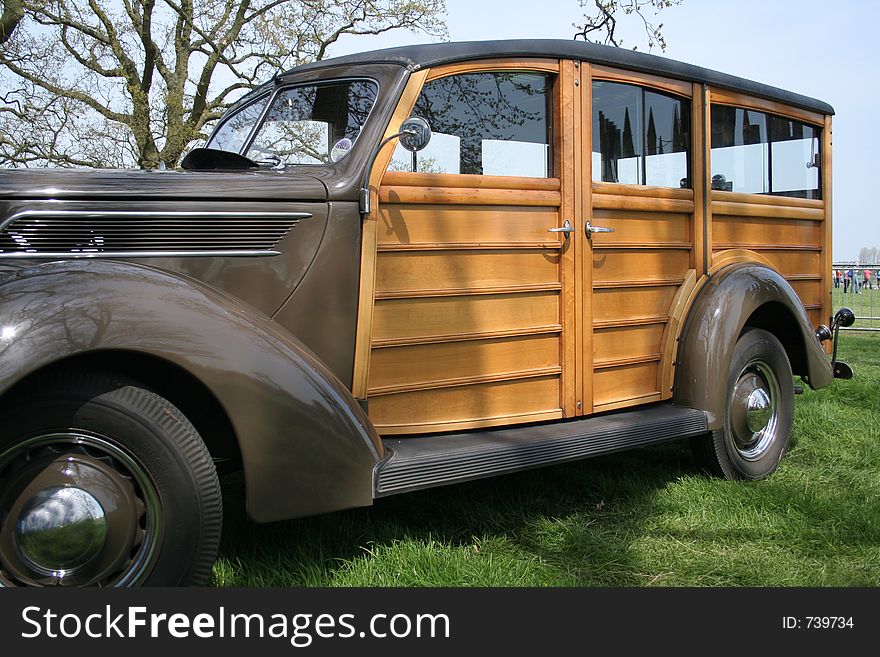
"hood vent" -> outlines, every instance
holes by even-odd
[[[277,245],[300,220],[310,217],[310,213],[294,212],[248,212],[25,210],[12,215],[0,224],[0,258],[129,258],[207,256],[278,256]]]

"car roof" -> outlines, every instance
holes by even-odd
[[[490,58],[530,57],[574,59],[694,82],[709,84],[824,114],[834,114],[834,107],[822,101],[768,85],[660,56],[578,40],[520,39],[485,41],[450,42],[402,46],[347,55],[298,66],[275,77],[281,81],[291,74],[333,66],[364,64],[397,64],[412,71],[444,64]]]

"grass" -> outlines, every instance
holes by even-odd
[[[880,586],[880,335],[848,333],[841,338],[840,356],[854,367],[857,377],[798,397],[791,449],[774,476],[760,482],[727,482],[697,472],[686,443],[676,443],[536,471],[380,500],[372,507],[270,525],[255,525],[245,520],[241,485],[227,485],[224,539],[212,583],[223,586]]]

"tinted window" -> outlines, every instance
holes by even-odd
[[[432,140],[422,152],[411,154],[398,145],[388,169],[402,171],[543,177],[550,176],[550,126],[552,81],[548,75],[500,72],[465,74],[442,78],[426,83],[412,113],[427,120],[433,132]]]
[[[753,110],[714,104],[711,111],[712,121],[711,163],[712,175],[712,188],[716,190],[813,198],[820,198],[818,161],[820,129],[793,120]]]
[[[689,103],[684,100],[628,84],[598,81],[593,83],[593,122],[592,167],[594,180],[627,184],[640,184],[668,187],[688,187],[690,127]]]
[[[367,119],[376,99],[377,85],[371,81],[358,80],[293,87],[277,93],[246,155],[254,161],[267,163],[280,160],[283,164],[314,164],[336,162],[349,152]]]

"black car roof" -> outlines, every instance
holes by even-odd
[[[657,74],[688,81],[709,84],[825,114],[834,114],[832,106],[822,101],[761,83],[663,57],[625,49],[582,41],[544,39],[457,42],[411,45],[352,54],[303,65],[276,76],[282,80],[289,74],[331,66],[361,64],[397,64],[413,71],[442,64],[496,57],[537,57],[575,59],[648,73]]]

